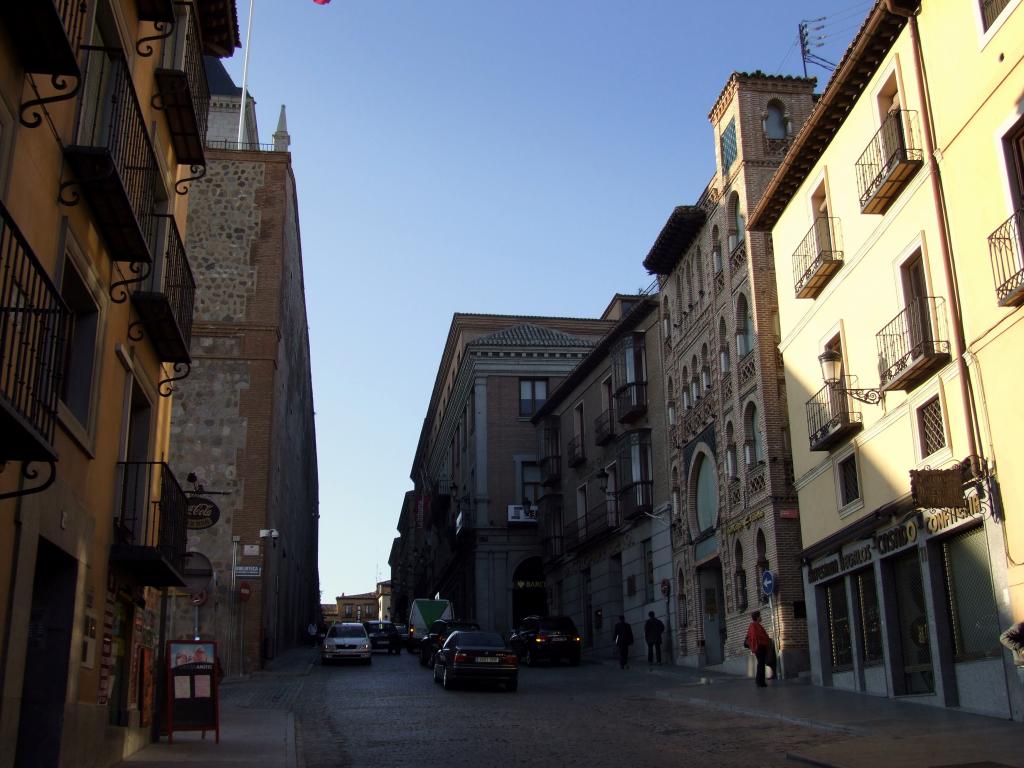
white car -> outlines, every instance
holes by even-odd
[[[334,623],[329,629],[323,643],[321,654],[322,664],[326,665],[336,660],[353,659],[358,659],[369,665],[372,660],[372,652],[370,640],[365,628],[361,623],[354,622]]]

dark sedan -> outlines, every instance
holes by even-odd
[[[401,638],[394,624],[384,621],[364,621],[363,624],[367,631],[373,650],[384,649],[390,654],[401,654]]]
[[[435,682],[440,682],[447,691],[459,682],[472,681],[503,684],[508,691],[515,692],[518,686],[518,655],[508,648],[503,638],[497,632],[462,630],[452,633],[434,656],[433,677]]]
[[[523,619],[519,627],[510,635],[509,643],[524,660],[527,666],[533,666],[538,660],[547,660],[553,662],[563,658],[573,665],[579,665],[581,656],[581,638],[572,619],[567,616],[530,616]]]
[[[425,667],[432,667],[434,655],[444,644],[451,633],[458,630],[480,630],[480,625],[471,620],[455,619],[440,619],[433,622],[430,626],[427,634],[420,643],[420,664]]]

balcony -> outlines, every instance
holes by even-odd
[[[570,439],[567,445],[567,462],[570,467],[575,467],[581,464],[585,461],[585,452],[584,439],[582,435],[576,435]]]
[[[115,534],[110,557],[111,564],[130,576],[139,586],[185,586],[176,565],[185,551],[185,512],[187,504],[186,496],[168,465],[162,462],[120,462],[121,488],[119,508],[114,523]]]
[[[15,48],[26,72],[49,75],[54,78],[55,86],[61,76],[79,77],[79,70],[75,54],[75,47],[82,34],[87,8],[83,0],[22,0],[0,4],[0,12],[8,33],[7,38]]]
[[[166,249],[161,269],[155,269],[150,276],[149,290],[137,290],[131,294],[131,300],[152,343],[161,362],[191,363],[190,346],[195,294],[195,282],[177,226],[172,216],[163,217],[167,226]]]
[[[839,219],[831,217],[818,217],[794,253],[793,258],[793,273],[795,294],[796,298],[816,298],[843,264],[843,253],[840,237]]]
[[[73,188],[77,186],[89,205],[98,229],[106,244],[113,262],[152,262],[150,244],[153,240],[155,220],[152,214],[159,171],[125,58],[121,50],[82,45],[86,61],[83,80],[87,85],[82,97],[76,140],[63,151],[74,178],[61,185],[60,202],[69,206],[78,204],[80,198]]]
[[[184,4],[185,11],[176,24],[175,33],[165,46],[164,66],[155,70],[158,95],[153,104],[164,110],[178,163],[186,165],[205,166],[204,142],[206,136],[210,95],[203,61],[198,22],[194,8],[189,4]]]
[[[888,114],[879,130],[868,144],[855,166],[862,214],[883,214],[913,177],[923,165],[923,153],[918,144],[917,112],[905,110],[894,110]]]
[[[1024,303],[1024,250],[1022,246],[1024,227],[1024,207],[1017,209],[1012,216],[995,230],[988,238],[990,257],[999,306],[1018,306]]]
[[[0,203],[0,436],[0,461],[56,461],[57,457],[53,444],[58,399],[62,380],[70,313],[60,295],[6,208]]]
[[[585,536],[586,526],[585,518],[568,520],[565,524],[562,533],[562,541],[565,552],[578,548]]]
[[[541,483],[546,486],[557,485],[561,478],[561,473],[560,469],[561,461],[561,456],[557,454],[543,457],[541,460]]]
[[[587,511],[584,539],[589,543],[602,537],[610,531],[616,529],[620,523],[617,512],[617,503],[612,495],[607,501],[603,501]]]
[[[615,410],[618,416],[618,421],[624,423],[633,422],[645,414],[647,410],[647,399],[646,382],[634,382],[624,385],[615,395]]]
[[[652,512],[653,508],[653,481],[639,481],[624,487],[618,494],[618,507],[623,520],[631,520]]]
[[[614,419],[613,409],[608,408],[596,417],[594,421],[594,427],[595,441],[597,445],[605,445],[615,438]]]
[[[813,396],[805,405],[807,418],[810,451],[825,451],[845,440],[863,429],[861,412],[853,410],[853,401],[843,389],[826,385]],[[850,377],[844,377],[843,388],[852,388]]]
[[[543,541],[544,552],[546,559],[553,559],[563,555],[563,537],[561,532],[557,532],[546,536]]]
[[[744,238],[735,243],[731,250],[729,260],[729,267],[730,275],[734,276],[738,274],[741,269],[746,266],[746,242]]]
[[[883,390],[911,390],[934,372],[946,365],[950,359],[950,347],[946,327],[944,299],[937,297],[921,297],[910,301],[906,307],[875,336],[881,369],[880,384]]]

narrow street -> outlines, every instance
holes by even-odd
[[[462,687],[450,692],[433,683],[430,671],[420,666],[416,657],[404,652],[400,657],[375,654],[372,665],[313,666],[307,676],[281,677],[225,688],[225,704],[294,710],[299,768],[329,768],[390,765],[586,765],[591,767],[631,765],[657,766],[700,765],[742,766],[787,764],[786,753],[843,737],[822,729],[751,719],[748,715],[682,704],[667,697],[685,683],[675,672],[649,671],[644,663],[621,672],[614,664],[584,663],[579,666],[521,668],[519,691],[512,694],[496,688]],[[749,686],[752,697],[758,693],[747,680],[728,684]]]

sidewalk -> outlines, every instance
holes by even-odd
[[[204,738],[200,732],[174,732],[174,744],[168,743],[166,735],[159,743],[150,744],[123,762],[116,764],[116,768],[180,768],[186,764],[226,768],[297,768],[294,716],[288,710],[242,706],[254,682],[264,678],[304,676],[308,674],[317,658],[317,650],[308,646],[288,650],[268,663],[265,669],[243,678],[230,678],[221,683],[220,744],[216,744],[213,732],[207,732]]]
[[[727,711],[834,732],[836,741],[786,755],[792,762],[827,768],[879,768],[891,766],[975,766],[1024,768],[1024,724],[906,701],[900,701],[825,688],[798,681],[769,681],[769,688],[757,689],[750,679],[679,667],[659,666],[648,669],[645,662],[637,660],[632,666],[637,672],[679,681],[678,687],[660,693],[666,700]]]

